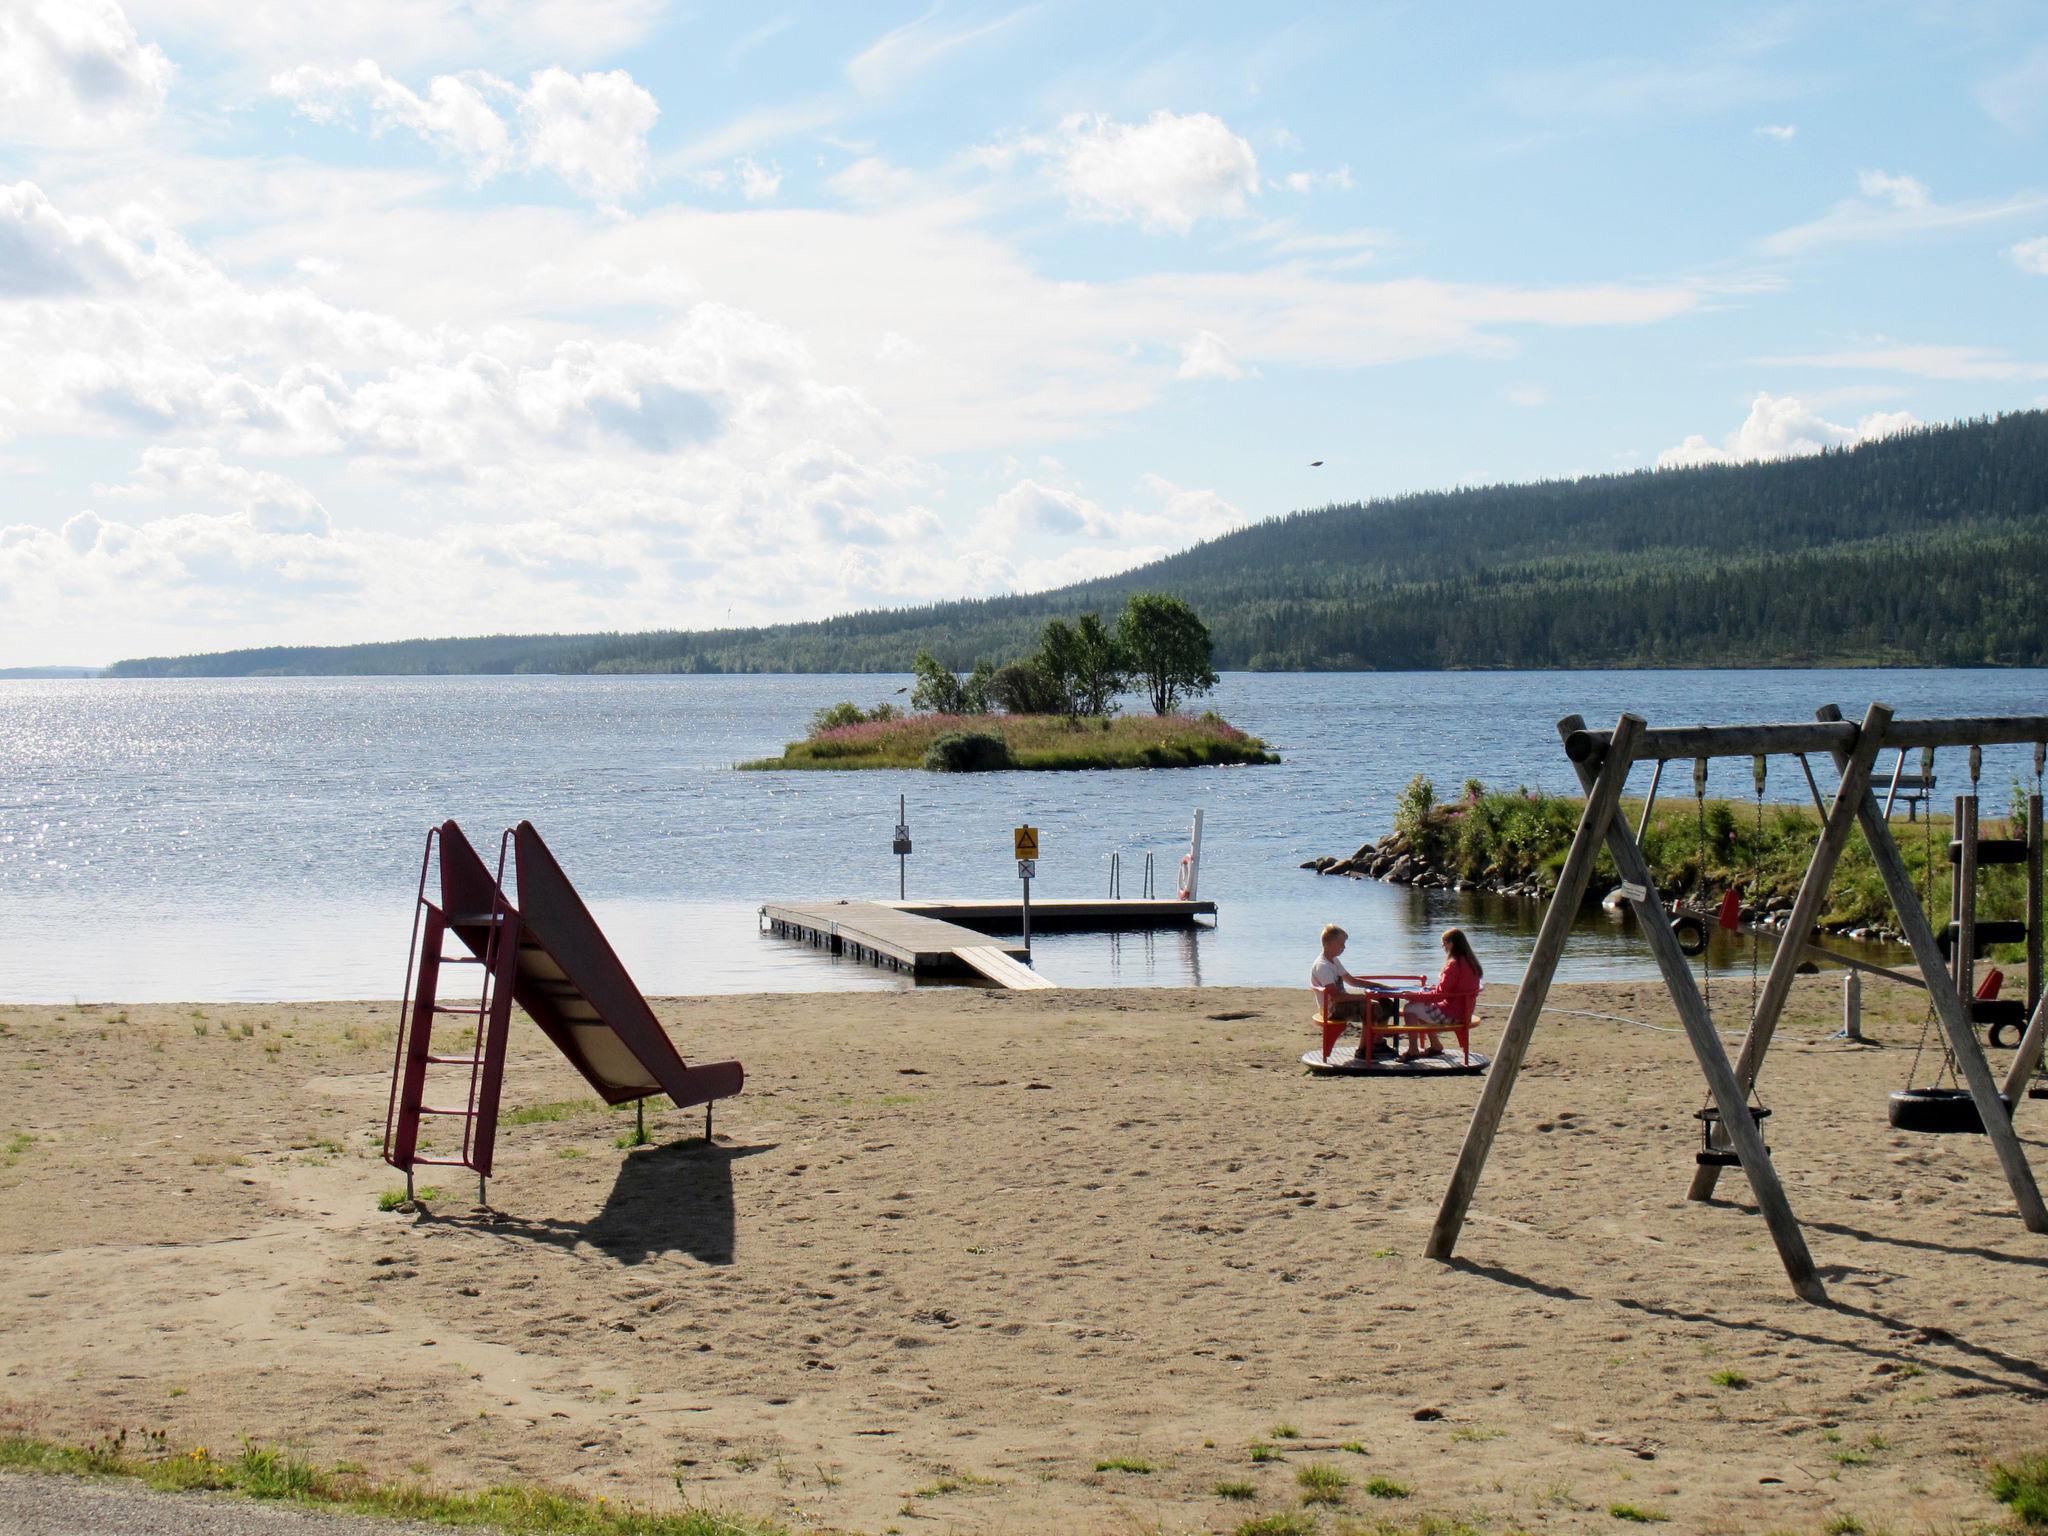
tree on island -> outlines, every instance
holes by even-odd
[[[1129,670],[1131,682],[1147,693],[1157,715],[1172,714],[1182,699],[1205,693],[1219,681],[1212,664],[1213,649],[1210,631],[1186,600],[1159,593],[1135,593],[1129,598],[1118,621],[1115,641]]]
[[[1116,697],[1128,687],[1128,666],[1116,637],[1101,621],[1097,613],[1082,613],[1072,625],[1059,618],[1046,622],[1038,651],[1030,663],[1043,675],[1060,701],[1060,711],[1071,716],[1107,717],[1116,711]]]

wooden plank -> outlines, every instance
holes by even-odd
[[[1745,1096],[1754,1085],[1806,950],[1805,941],[1823,909],[1839,858],[1856,828],[1860,802],[1869,784],[1891,710],[1882,704],[1872,704],[1844,769],[1838,790],[1823,822],[1822,830],[1758,999],[1735,1065],[1735,1077]],[[1687,1198],[1698,1201],[1713,1197],[1721,1168],[1709,1165],[1696,1166]]]
[[[1445,1262],[1450,1260],[1551,984],[1556,965],[1584,897],[1602,844],[1601,829],[1614,817],[1627,776],[1629,756],[1645,724],[1639,716],[1623,714],[1614,733],[1622,748],[1595,776],[1589,774],[1586,804],[1551,902],[1546,909],[1532,955],[1426,1246],[1427,1256]],[[1559,723],[1559,732],[1567,738],[1584,727],[1582,717],[1570,716]]]
[[[955,951],[959,959],[972,969],[1010,990],[1055,990],[1053,983],[1013,958],[1000,948],[989,946],[971,946]]]
[[[1803,723],[1678,727],[1644,731],[1634,750],[1637,758],[1723,757],[1820,751],[1842,754],[1854,749],[1856,727],[1846,723]],[[2048,716],[1973,717],[1891,721],[1882,745],[1887,748],[2022,745],[2048,741]],[[1566,740],[1566,752],[1576,762],[1598,762],[1609,749],[1611,733],[1579,730]]]
[[[1044,898],[1034,895],[1031,904],[1032,925],[1035,930],[1112,931],[1117,929],[1193,925],[1196,918],[1216,916],[1216,902],[1205,900],[1122,898]],[[903,912],[982,929],[1015,930],[1021,928],[1021,900],[998,898],[994,899],[912,900],[874,903]]]

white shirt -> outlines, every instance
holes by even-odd
[[[1345,972],[1335,960],[1325,957],[1319,959],[1311,969],[1311,984],[1314,988],[1327,990],[1332,989],[1342,990]]]

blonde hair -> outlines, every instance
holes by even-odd
[[[1321,939],[1326,942],[1333,937],[1348,938],[1348,932],[1340,926],[1333,923],[1325,926],[1320,935]]]

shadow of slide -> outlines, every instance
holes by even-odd
[[[599,1213],[583,1223],[531,1218],[500,1210],[449,1222],[510,1240],[539,1242],[570,1249],[587,1243],[627,1266],[662,1256],[679,1253],[716,1266],[734,1262],[736,1241],[732,1165],[739,1160],[773,1150],[775,1144],[727,1147],[696,1140],[631,1150],[624,1155],[613,1187]]]

